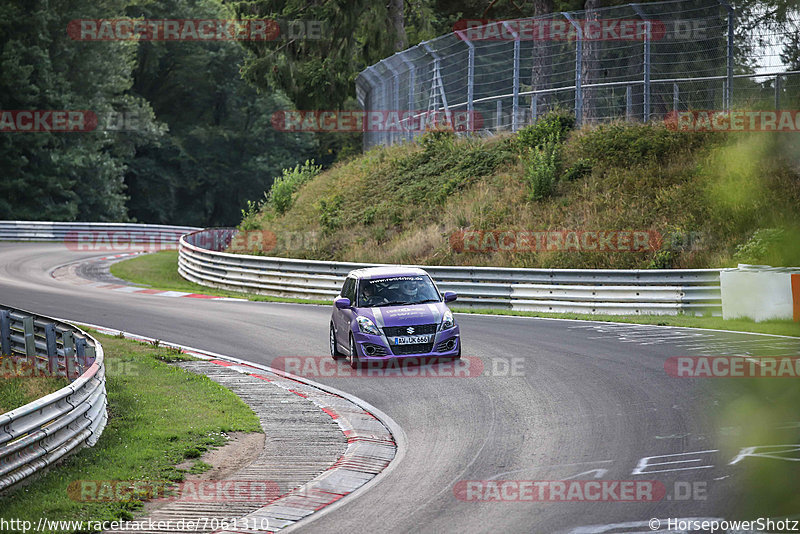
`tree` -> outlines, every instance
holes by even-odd
[[[260,198],[283,169],[306,159],[315,157],[316,145],[313,135],[281,132],[272,128],[271,117],[274,112],[290,106],[286,97],[275,91],[256,91],[241,79],[239,70],[245,54],[237,43],[226,41],[200,43],[192,42],[141,42],[132,90],[150,102],[159,120],[169,125],[169,133],[162,138],[139,148],[126,176],[131,198],[129,203],[131,215],[142,221],[207,226],[237,224],[246,201]],[[148,18],[230,18],[216,1],[202,0],[191,4],[183,0],[169,0],[154,4],[137,6],[136,11]]]
[[[49,2],[42,0],[10,0],[0,7],[0,110],[90,110],[102,119],[119,108],[136,108],[146,123],[153,119],[146,102],[128,95],[135,56],[135,44],[116,42],[75,42],[66,35],[67,22],[76,18],[98,18],[121,14],[125,2],[121,0],[106,0],[86,5],[79,1]],[[0,218],[52,220],[124,220],[126,215],[123,175],[136,145],[145,141],[141,137],[104,129],[102,124],[95,131],[84,133],[70,132],[0,133],[0,165],[3,169],[3,177],[0,181]]]

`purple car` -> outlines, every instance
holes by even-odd
[[[408,267],[376,267],[355,270],[349,273],[339,296],[335,299],[330,326],[330,351],[333,359],[348,358],[351,366],[357,368],[362,363],[408,357],[421,358],[459,358],[461,354],[460,332],[452,313],[445,303],[457,300],[454,292],[440,293],[428,274],[423,269]]]

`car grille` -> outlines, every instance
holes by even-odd
[[[402,355],[415,354],[430,353],[434,343],[427,343],[425,344],[394,345],[391,345],[391,349],[394,355]]]
[[[383,327],[383,330],[387,337],[415,335],[420,335],[435,334],[438,326],[433,322],[432,324],[412,325],[389,327]],[[414,329],[413,334],[409,334],[407,330],[410,327]]]

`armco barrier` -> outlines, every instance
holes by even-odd
[[[719,269],[677,270],[590,270],[431,266],[425,267],[443,291],[456,291],[459,295],[459,305],[543,312],[570,313],[638,314],[721,313]],[[186,279],[206,286],[275,296],[314,299],[331,299],[337,295],[349,270],[377,265],[360,263],[316,261],[224,253],[235,231],[228,229],[207,229],[182,236],[179,245],[179,273]]]
[[[136,243],[144,247],[163,248],[175,247],[180,236],[200,229],[195,227],[154,225],[130,223],[66,222],[12,221],[0,221],[0,240],[51,242],[62,242],[76,245],[79,250],[82,244],[86,250],[101,249],[113,249],[123,244]]]
[[[74,326],[49,318],[35,315],[16,309],[0,306],[0,344],[2,348],[4,373],[22,371],[21,377],[8,379],[34,379],[30,376],[63,376],[75,379],[70,384],[57,391],[19,408],[0,415],[0,491],[51,465],[64,456],[82,446],[94,446],[103,430],[107,420],[107,409],[103,347],[92,337]]]

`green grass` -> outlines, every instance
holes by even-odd
[[[330,304],[330,301],[324,300],[273,297],[271,296],[237,292],[203,286],[186,280],[178,272],[178,251],[162,251],[156,253],[140,255],[130,259],[113,264],[110,270],[113,275],[123,280],[156,289],[187,292],[226,297],[243,298],[253,301],[305,303],[318,304]]]
[[[748,332],[800,337],[800,324],[787,320],[772,320],[758,323],[747,319],[737,319],[725,320],[720,317],[681,315],[670,316],[658,315],[642,315],[628,316],[614,315],[532,312],[501,309],[483,309],[451,307],[454,312],[463,313],[518,316],[597,321],[684,327]]]
[[[187,471],[174,467],[197,452],[225,444],[225,432],[261,432],[258,419],[251,409],[232,392],[207,378],[169,365],[163,361],[179,358],[174,350],[94,333],[104,347],[107,366],[107,388],[109,407],[109,422],[96,446],[81,451],[25,486],[0,499],[0,517],[7,519],[18,518],[36,522],[41,517],[64,520],[103,520],[130,519],[142,505],[141,501],[97,503],[78,502],[68,497],[67,488],[71,482],[81,480],[122,480],[179,481],[189,472],[199,472],[207,468],[199,462]]]
[[[56,391],[67,385],[69,381],[65,378],[37,376],[28,376],[28,372],[22,377],[16,372],[20,366],[9,357],[0,357],[0,406],[0,414],[7,412],[31,402],[48,394]]]

